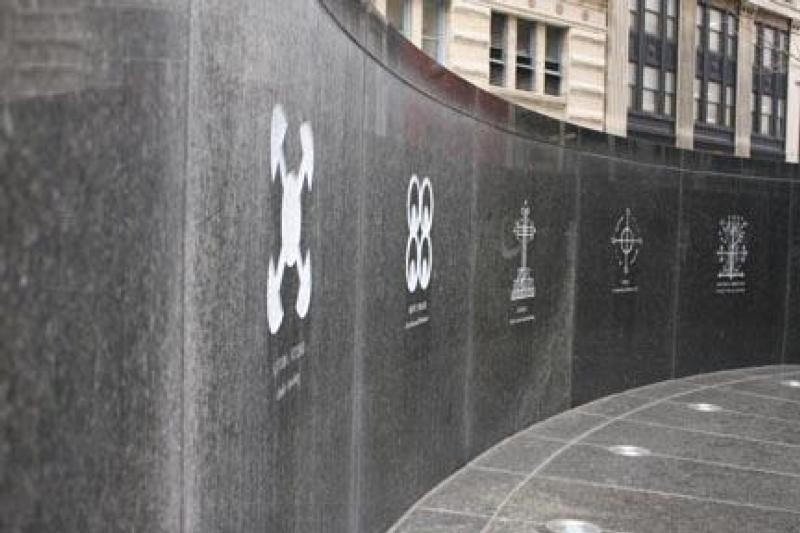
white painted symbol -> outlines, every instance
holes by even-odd
[[[634,218],[631,213],[631,209],[626,207],[625,212],[617,221],[615,227],[614,234],[611,239],[611,244],[615,247],[618,263],[623,270],[623,274],[625,277],[629,276],[632,267],[637,261],[640,249],[643,244],[643,239],[639,236],[638,227]]]
[[[520,211],[522,216],[515,224],[513,231],[514,234],[521,244],[521,265],[517,271],[517,275],[514,281],[511,296],[511,301],[530,298],[534,298],[536,293],[534,278],[531,269],[527,265],[528,244],[533,241],[536,231],[536,229],[530,215],[531,210],[526,199]]]
[[[718,235],[720,240],[717,254],[721,267],[716,277],[726,280],[743,279],[745,275],[743,267],[748,255],[747,247],[745,242],[746,236],[746,229],[749,225],[741,215],[729,215],[719,221]]]
[[[302,222],[302,208],[301,195],[303,191],[303,184],[307,183],[309,191],[311,190],[314,167],[314,149],[312,128],[309,122],[303,122],[299,128],[302,157],[298,172],[287,171],[284,150],[284,144],[288,123],[282,106],[278,105],[273,108],[271,131],[271,181],[275,181],[277,172],[280,174],[283,191],[281,210],[281,249],[276,265],[270,256],[267,303],[269,329],[273,335],[279,330],[284,316],[284,311],[280,290],[284,272],[287,267],[296,267],[299,280],[299,288],[295,307],[297,314],[301,319],[306,316],[310,305],[312,282],[311,259],[310,250],[306,250],[305,261],[302,256],[300,246]]]
[[[413,294],[418,288],[425,290],[429,287],[432,271],[433,259],[431,234],[434,212],[434,197],[430,179],[426,176],[421,183],[416,175],[412,175],[408,188],[407,197],[407,218],[409,233],[406,250],[406,278],[408,291]]]

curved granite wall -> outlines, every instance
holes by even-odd
[[[674,376],[740,366],[800,361],[796,283],[800,230],[797,226],[797,166],[713,156],[614,138],[537,116],[481,92],[428,60],[361,5],[347,0],[160,0],[37,2],[0,1],[0,96],[0,201],[5,213],[0,226],[0,427],[0,531],[282,531],[383,531],[417,498],[481,450],[536,420],[598,396]],[[524,251],[534,282],[519,275]],[[530,220],[516,227],[527,201]]]

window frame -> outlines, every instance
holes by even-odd
[[[629,131],[635,134],[640,133],[647,137],[653,136],[667,142],[674,136],[676,99],[678,37],[680,13],[680,2],[676,0],[650,0],[649,5],[647,0],[629,0],[628,6],[631,23],[629,35],[628,88],[628,117]],[[654,68],[657,72],[657,87],[648,89],[652,95],[654,106],[646,106],[645,91],[645,72],[651,73]],[[647,16],[657,16],[657,33],[647,31]],[[653,9],[656,2],[659,10]]]
[[[734,131],[736,126],[736,92],[738,57],[738,32],[739,14],[702,0],[698,4],[698,12],[703,15],[701,20],[696,20],[696,33],[702,41],[695,43],[695,78],[700,80],[700,91],[695,124],[722,131]],[[716,51],[710,50],[710,20],[712,11],[719,13],[722,26],[718,32],[720,49]],[[708,114],[709,106],[708,89],[712,83],[719,85],[720,99],[714,103],[717,107],[717,116],[710,122]],[[735,32],[731,33],[732,22]]]
[[[545,95],[558,97],[563,96],[564,74],[564,56],[565,44],[568,34],[568,28],[560,26],[545,24],[543,27],[545,34],[545,48],[543,52],[544,63],[543,67],[544,81],[544,85],[541,89],[541,93]],[[552,59],[548,56],[550,42],[548,38],[552,31],[556,38],[558,49],[558,58]],[[557,90],[554,94],[548,91],[548,80],[554,80],[557,84]],[[551,68],[554,63],[555,68]]]
[[[737,7],[719,5],[711,0],[698,0],[696,5],[697,19],[695,23],[695,55],[694,144],[694,148],[709,151],[730,154],[734,153],[736,122],[739,33],[740,15]],[[719,48],[711,51],[710,42],[710,20],[714,12],[719,13],[720,27],[717,33],[719,37]],[[709,88],[719,85],[719,101],[709,102]],[[715,116],[709,116],[709,108],[716,110]]]
[[[509,16],[505,13],[492,10],[490,17],[490,36],[489,59],[489,84],[493,86],[504,87],[507,85],[509,64],[508,66],[507,34],[508,30]],[[501,32],[500,33],[499,46],[496,46],[494,20],[499,20]],[[496,82],[496,78],[493,74],[493,68],[500,71],[501,75],[499,82]]]
[[[489,71],[488,85],[492,87],[504,88],[516,91],[560,98],[565,97],[566,65],[565,51],[569,37],[569,27],[548,23],[499,10],[491,10],[490,16],[489,55],[488,53]],[[522,31],[527,31],[527,53],[519,46],[524,43]],[[516,42],[509,42],[509,32],[516,26]],[[520,83],[524,79],[527,83]]]
[[[786,137],[786,104],[788,93],[789,42],[791,34],[790,24],[787,20],[785,27],[781,28],[774,24],[756,20],[754,27],[755,34],[753,72],[753,120],[752,137],[768,140],[784,142]],[[765,29],[773,32],[774,37],[770,55],[770,65],[766,65],[764,61],[764,43]],[[761,126],[763,118],[763,102],[764,98],[770,98],[769,121],[769,132],[763,132]],[[774,45],[782,45],[780,49]]]
[[[539,23],[532,20],[515,17],[517,32],[517,38],[515,56],[515,89],[524,91],[533,92],[537,90],[536,77],[537,42],[539,27]],[[528,33],[528,47],[527,54],[521,53],[526,51],[520,49],[520,41],[521,31],[526,25]],[[522,78],[521,73],[525,73],[530,78],[530,83],[528,87],[521,87],[520,81]],[[527,59],[528,65],[520,61]]]
[[[387,22],[400,32],[405,37],[410,40],[412,31],[411,24],[412,26],[412,11],[411,0],[394,0],[400,4],[401,12],[401,26],[399,27],[393,24],[390,15],[390,9],[389,2],[392,2],[393,0],[387,0],[386,11],[386,16]]]
[[[421,32],[422,36],[421,49],[429,56],[441,64],[445,64],[446,59],[447,21],[448,4],[449,0],[422,0],[422,25]],[[435,3],[436,22],[435,27],[436,35],[432,36],[425,33],[425,17],[426,5],[429,1]],[[431,55],[426,49],[426,44],[432,41],[435,43],[435,54]]]

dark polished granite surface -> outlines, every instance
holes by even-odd
[[[760,533],[800,531],[800,394],[800,365],[784,365],[733,370],[662,382],[595,401],[534,425],[497,444],[450,477],[419,501],[389,530],[393,533],[454,532],[464,533],[633,532],[659,533],[756,531]]]
[[[550,516],[587,516],[619,531],[641,531],[645,513],[681,517],[671,532],[795,530],[798,458],[782,451],[800,443],[797,391],[745,371],[663,382],[547,419],[571,407],[673,377],[757,365],[800,362],[800,204],[800,166],[694,152],[606,135],[517,107],[449,72],[396,32],[363,0],[0,0],[0,406],[0,533],[201,533],[266,531],[272,533],[373,533],[387,530],[415,502],[470,461],[477,461],[425,504],[451,513],[419,508],[403,528],[481,530],[494,514],[493,531],[535,531]],[[626,462],[603,454],[616,433],[659,454],[641,471],[619,472]],[[723,404],[727,410],[710,414],[686,409],[685,402]],[[544,419],[543,423],[484,454],[500,441]],[[546,466],[529,480],[531,464]]]

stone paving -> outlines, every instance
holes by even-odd
[[[739,533],[800,532],[800,365],[740,369],[662,382],[595,401],[538,423],[496,445],[450,477],[415,504],[390,531],[396,533],[447,532],[470,533],[616,533],[734,532]]]

